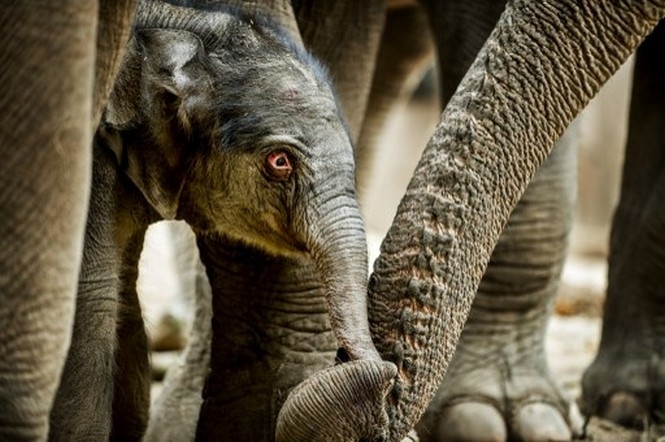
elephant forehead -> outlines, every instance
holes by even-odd
[[[301,109],[306,108],[314,108],[324,116],[328,114],[332,115],[336,113],[337,105],[331,92],[322,87],[314,87],[297,82],[294,82],[287,78],[280,81],[275,92],[280,102],[287,106]]]

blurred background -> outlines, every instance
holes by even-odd
[[[578,118],[580,126],[578,168],[578,203],[569,254],[548,335],[548,355],[552,370],[559,382],[572,397],[579,397],[579,380],[583,370],[591,361],[598,343],[601,311],[606,282],[606,263],[610,221],[618,198],[626,128],[632,65],[630,59]],[[413,96],[405,100],[391,116],[380,142],[366,187],[359,190],[369,238],[370,266],[377,255],[381,241],[392,221],[397,206],[423,149],[435,127],[440,114],[436,88],[436,78],[432,69]],[[161,223],[150,228],[142,257],[139,289],[145,320],[154,346],[153,361],[156,379],[160,379],[166,368],[176,360],[179,351],[185,343],[192,281],[183,280],[175,269],[179,266],[191,266],[193,256],[183,256],[170,239],[174,228],[188,230],[184,225]],[[193,237],[186,233],[178,240],[193,241]]]

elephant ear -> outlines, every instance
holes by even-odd
[[[125,172],[164,219],[174,219],[178,208],[179,197],[186,178],[187,163],[194,153],[191,143],[195,122],[204,118],[205,106],[209,102],[212,82],[210,72],[206,67],[207,56],[203,45],[198,36],[188,31],[167,29],[145,29],[136,31],[133,62],[127,63],[118,80],[121,90],[115,91],[109,104],[105,121],[108,126],[116,128],[120,137],[108,137],[117,141],[109,143]]]

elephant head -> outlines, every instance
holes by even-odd
[[[238,19],[232,12],[207,13],[201,20],[200,32],[195,21],[177,19],[184,9],[146,1],[139,9],[136,29],[98,135],[114,153],[121,168],[161,218],[186,220],[198,234],[221,234],[276,255],[310,254],[324,283],[332,328],[345,354],[353,360],[371,360],[388,366],[387,384],[395,373],[391,363],[383,363],[370,338],[366,307],[367,264],[365,234],[355,195],[353,149],[328,78],[316,61],[269,24]],[[215,20],[215,33],[207,32],[210,20]]]

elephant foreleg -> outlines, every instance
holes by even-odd
[[[48,418],[66,356],[74,314],[74,297],[81,255],[90,173],[90,93],[93,88],[94,45],[96,14],[95,2],[81,3],[75,0],[59,2],[40,1],[5,4],[0,12],[0,209],[0,440],[45,440],[48,432]]]
[[[118,400],[122,402],[124,388],[147,387],[145,382],[136,381],[115,389],[114,379],[118,373],[122,379],[129,374],[116,371],[116,341],[121,339],[118,369],[132,371],[132,376],[140,372],[148,372],[147,355],[136,355],[147,350],[135,293],[136,269],[131,268],[137,264],[144,231],[149,223],[154,221],[154,215],[128,180],[116,171],[114,155],[99,142],[95,143],[94,152],[92,194],[86,229],[83,260],[81,268],[72,341],[61,382],[51,414],[50,440],[108,440],[111,434],[114,396],[114,391],[121,393]],[[131,393],[142,406],[147,407],[147,391],[139,389]],[[132,398],[121,412],[132,416],[137,413],[137,404]],[[137,366],[132,366],[131,358],[138,358]],[[122,306],[118,309],[121,291],[123,296]],[[116,327],[118,319],[124,320],[120,328]],[[127,347],[139,342],[139,347],[131,349]],[[145,420],[147,409],[142,411]]]
[[[123,254],[120,281],[121,286],[117,314],[115,365],[111,440],[124,441],[139,441],[147,428],[151,380],[148,343],[136,289],[138,274],[138,264],[146,229],[141,229],[130,238]]]
[[[544,339],[549,316],[566,253],[568,234],[571,228],[575,192],[576,160],[576,125],[573,125],[559,142],[548,159],[544,162],[513,212],[495,248],[481,283],[446,377],[420,426],[421,434],[432,434],[431,440],[502,440],[508,437],[517,437],[522,440],[568,440],[572,436],[569,426],[581,424],[569,421],[569,398],[565,398],[550,375],[545,356]]]
[[[114,237],[115,198],[113,192],[116,173],[107,156],[99,155],[99,147],[95,147],[93,170],[93,188],[85,236],[84,251],[79,281],[72,341],[56,398],[51,414],[50,440],[57,441],[80,440],[108,440],[111,428],[111,411],[113,384],[116,319],[119,284],[120,259]]]

